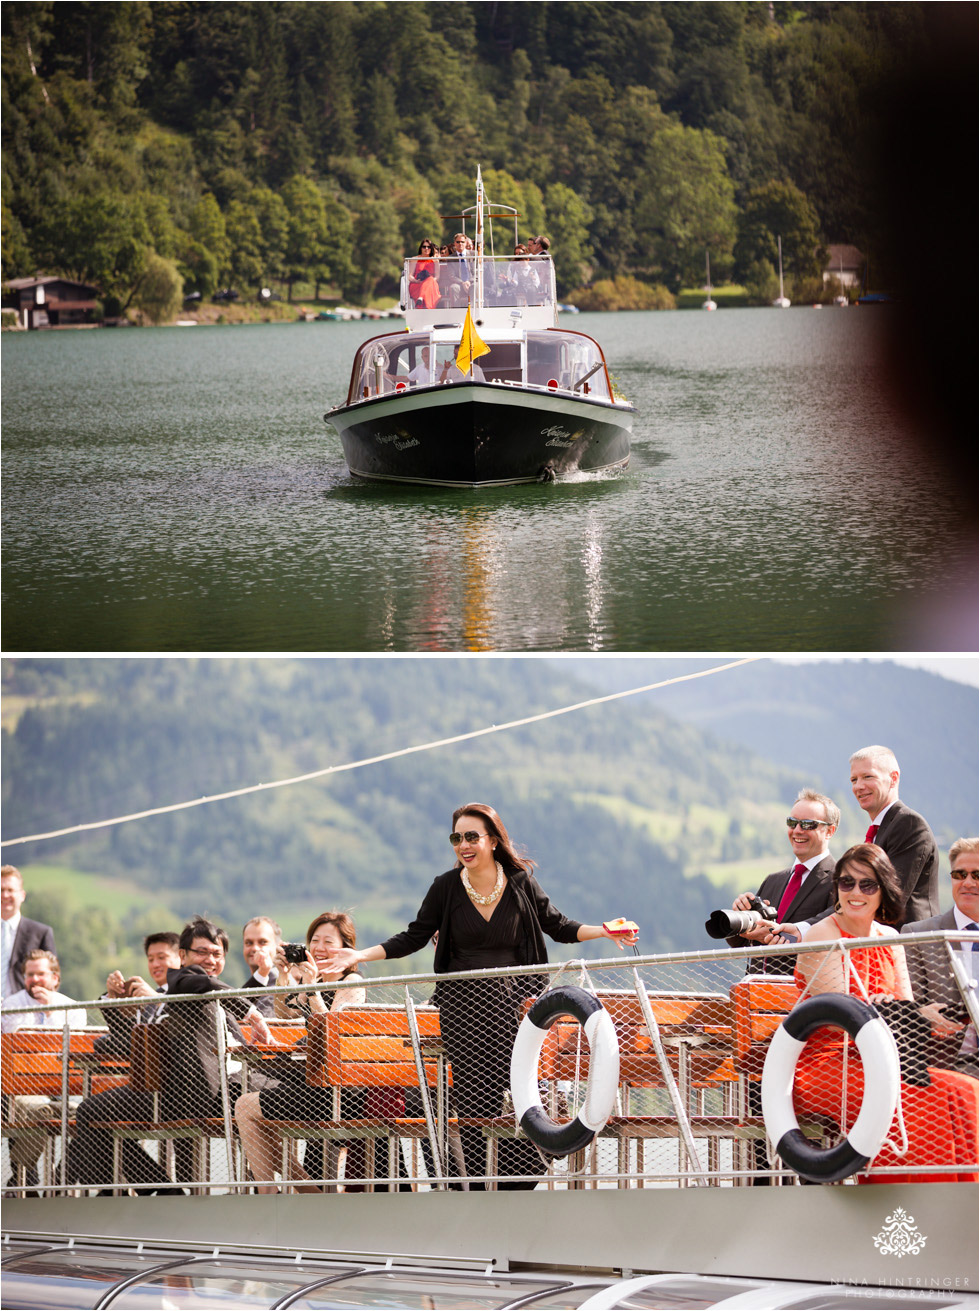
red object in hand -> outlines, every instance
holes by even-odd
[[[603,928],[612,935],[621,935],[638,934],[638,926],[635,922],[619,917],[619,918],[603,923]]]

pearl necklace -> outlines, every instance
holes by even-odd
[[[488,895],[481,895],[477,893],[471,884],[465,867],[460,868],[461,879],[467,894],[474,903],[483,906],[492,905],[501,895],[504,885],[504,872],[502,866],[499,862],[494,862],[497,876],[493,889]]]

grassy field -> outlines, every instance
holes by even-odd
[[[88,907],[104,910],[120,922],[128,915],[159,908],[170,917],[175,912],[165,890],[155,890],[152,895],[129,882],[60,866],[40,864],[20,867],[29,893],[33,891],[54,896],[67,906]],[[25,913],[30,914],[29,904]]]

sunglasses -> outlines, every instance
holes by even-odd
[[[487,834],[478,832],[474,830],[469,830],[462,833],[452,832],[449,837],[450,842],[454,847],[465,841],[469,844],[477,844],[482,838],[490,836]]]
[[[829,821],[822,821],[811,819],[797,819],[793,817],[787,817],[785,822],[790,830],[794,829],[798,826],[805,831],[811,831],[822,825],[829,825]]]
[[[867,878],[857,879],[849,875],[842,875],[838,880],[838,888],[846,892],[853,890],[856,885],[863,894],[870,895],[879,890],[881,885],[874,879]]]
[[[968,870],[957,869],[951,871],[951,879],[959,881],[969,878],[976,880],[980,879],[980,874],[976,869]]]

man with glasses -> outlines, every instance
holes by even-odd
[[[924,920],[939,913],[939,853],[931,828],[923,817],[903,804],[898,797],[900,770],[895,754],[887,747],[876,745],[860,749],[850,757],[850,778],[853,794],[870,821],[864,841],[873,843],[885,851],[898,874],[903,893],[904,913],[900,924]]]
[[[915,947],[910,941],[906,956],[913,995],[933,1022],[932,1040],[926,1055],[927,1064],[939,1068],[951,1068],[978,1077],[978,1042],[976,1028],[962,1019],[963,999],[952,973],[946,946],[939,942]],[[979,838],[959,838],[949,851],[953,907],[943,914],[904,925],[902,935],[910,935],[935,930],[968,932],[977,935],[980,892]],[[978,963],[980,959],[980,941],[962,940],[957,949],[975,996],[978,988]]]
[[[229,1036],[239,1042],[247,1041],[240,1024],[248,1022],[252,1041],[268,1044],[275,1041],[264,1017],[247,998],[219,998],[209,1002],[168,1002],[167,1012],[171,1036],[170,1044],[171,1056],[166,1073],[163,1101],[168,1118],[221,1115],[220,1068],[216,1045],[216,1023],[225,1022]],[[229,988],[217,979],[223,971],[229,946],[228,934],[205,918],[198,918],[185,926],[179,940],[180,968],[169,970],[167,979],[169,995],[221,993]],[[256,1087],[263,1087],[263,1076],[257,1072],[250,1081]]]
[[[224,930],[200,917],[185,926],[176,942],[176,959],[162,974],[154,971],[154,980],[167,996],[165,1006],[155,1005],[150,1022],[164,1024],[166,1031],[160,1113],[163,1120],[221,1117],[221,1082],[216,1025],[225,1022],[231,1035],[240,1042],[246,1041],[239,1022],[249,1021],[253,1041],[274,1042],[263,1016],[243,997],[220,1002],[171,1002],[170,997],[186,994],[207,994],[228,988],[217,980],[224,968],[230,941]],[[106,1189],[112,1181],[113,1161],[111,1121],[153,1121],[153,1094],[127,1086],[88,1097],[78,1109],[78,1130],[66,1160],[66,1183]],[[123,1144],[123,1173],[130,1184],[153,1185],[158,1195],[178,1192],[161,1164],[136,1144]],[[178,1180],[191,1181],[192,1153],[190,1140],[178,1139],[173,1142]],[[237,1075],[228,1078],[231,1101],[238,1095]],[[126,995],[153,997],[152,991],[134,988]],[[265,1077],[256,1072],[251,1082],[256,1087],[264,1086]]]
[[[840,821],[840,811],[831,799],[811,789],[801,789],[786,821],[787,834],[793,857],[792,865],[764,879],[757,896],[776,910],[777,922],[765,921],[743,936],[726,939],[731,947],[746,947],[756,943],[773,943],[779,934],[800,940],[812,922],[823,917],[834,905],[833,877],[834,861],[829,852],[829,843]],[[796,956],[751,957],[748,972],[792,975]],[[742,911],[752,910],[749,892],[735,898],[732,909]]]

